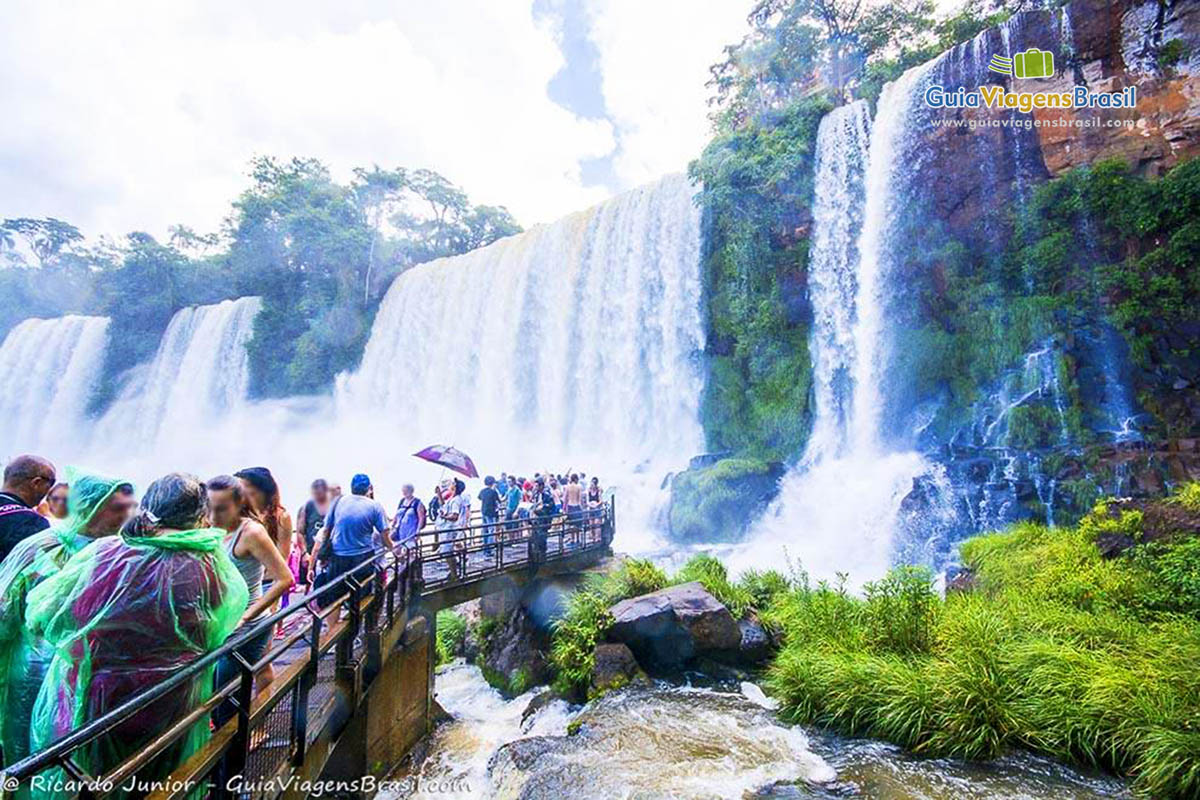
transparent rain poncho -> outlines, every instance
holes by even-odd
[[[37,695],[54,651],[45,640],[31,632],[24,624],[27,595],[41,581],[59,571],[68,559],[93,540],[84,533],[95,515],[120,486],[133,486],[127,481],[90,474],[77,468],[67,467],[66,478],[69,484],[68,516],[54,527],[22,541],[0,565],[0,736],[6,764],[12,764],[29,754],[31,715]]]
[[[249,600],[247,586],[221,545],[226,531],[210,528],[176,529],[182,519],[194,523],[203,515],[203,487],[192,476],[170,475],[152,484],[142,502],[142,513],[117,536],[99,540],[80,551],[56,574],[40,583],[28,596],[26,623],[55,647],[55,654],[35,705],[32,727],[32,747],[40,749],[164,680],[223,643],[238,624]],[[120,763],[212,694],[213,682],[211,668],[148,706],[74,754],[77,765],[96,778]],[[206,741],[210,730],[206,718],[137,774],[141,780],[162,779]],[[178,511],[180,497],[191,504],[182,512]],[[54,796],[56,792],[40,791],[35,796]]]

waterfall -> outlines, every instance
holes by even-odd
[[[808,287],[814,312],[812,345],[815,399],[817,411],[807,454],[808,462],[843,455],[848,444],[846,440],[854,409],[856,385],[851,371],[857,356],[855,329],[859,263],[857,236],[862,225],[864,185],[871,114],[866,101],[859,101],[827,114],[819,125],[816,155],[813,241]]]
[[[189,467],[189,455],[211,453],[215,427],[234,421],[246,401],[249,378],[248,360],[245,346],[253,332],[253,321],[261,307],[260,297],[245,297],[209,305],[183,308],[174,314],[150,363],[131,370],[120,393],[96,427],[95,444],[107,459],[125,460],[114,454],[137,452],[141,462],[197,470],[213,461],[201,456]]]
[[[809,281],[815,321],[811,338],[817,401],[814,431],[804,455],[783,481],[779,498],[752,532],[751,542],[734,557],[738,566],[780,562],[783,556],[796,559],[816,579],[834,578],[839,570],[850,570],[854,585],[881,576],[893,562],[902,502],[931,468],[918,453],[888,448],[882,435],[887,351],[884,340],[893,229],[906,204],[912,160],[913,113],[931,63],[910,70],[883,90],[874,122],[869,123],[866,103],[858,102],[834,110],[822,120],[817,139],[813,244]]]
[[[454,444],[472,455],[482,474],[584,471],[620,494],[625,547],[652,544],[636,530],[653,530],[665,496],[663,479],[704,446],[697,410],[703,383],[699,360],[704,338],[700,304],[700,215],[690,183],[678,174],[472,252],[419,265],[397,276],[380,307],[360,367],[339,377],[332,397],[250,400],[247,344],[262,302],[254,296],[179,310],[170,321],[151,360],[118,377],[121,387],[110,407],[94,422],[81,419],[102,361],[106,320],[29,320],[13,331],[0,354],[10,373],[26,376],[3,400],[15,423],[11,448],[41,450],[37,427],[51,409],[70,446],[49,453],[65,462],[85,463],[144,482],[172,468],[208,476],[255,464],[270,465],[291,501],[301,496],[314,476],[346,483],[354,472],[369,472],[389,505],[403,482],[414,482],[425,497],[442,470],[412,458],[411,453],[430,443]]]
[[[665,472],[703,447],[697,406],[703,383],[696,359],[703,346],[699,268],[700,222],[692,185],[680,174],[618,196],[595,207],[466,254],[425,263],[400,275],[392,284],[376,318],[359,370],[340,379],[336,397],[338,419],[362,421],[354,441],[387,441],[400,459],[393,468],[412,470],[410,452],[433,441],[455,445],[470,453],[483,472],[583,469],[607,481],[643,472],[656,494]]]
[[[0,416],[6,421],[0,451],[7,457],[29,451],[54,455],[78,447],[91,394],[102,367],[109,323],[109,318],[71,315],[52,319],[26,319],[13,328],[0,346],[0,370],[6,377],[5,391],[0,394]]]

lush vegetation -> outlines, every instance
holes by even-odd
[[[947,15],[938,15],[936,4],[927,0],[900,0],[896,2],[845,2],[841,0],[758,0],[747,19],[751,30],[739,43],[725,47],[725,59],[711,67],[712,119],[717,130],[737,129],[764,116],[770,116],[818,90],[826,91],[839,102],[851,96],[875,99],[884,84],[914,66],[1008,18],[1013,11],[1032,5],[1026,0],[969,0]]]
[[[1200,257],[1200,163],[1194,160],[1178,165],[1159,180],[1138,176],[1122,161],[1107,161],[1075,170],[1037,186],[1015,216],[1004,224],[1014,231],[1003,250],[970,245],[935,223],[923,226],[918,236],[927,248],[913,251],[904,270],[913,275],[911,313],[896,326],[896,382],[910,392],[903,405],[938,396],[946,401],[933,430],[945,439],[970,416],[972,406],[1007,370],[1022,369],[1024,356],[1050,341],[1060,342],[1056,379],[1060,396],[1022,405],[1010,419],[1008,444],[1032,450],[1060,444],[1060,428],[1065,425],[1072,443],[1087,444],[1112,421],[1094,419],[1103,382],[1096,366],[1114,344],[1126,344],[1135,369],[1131,377],[1140,405],[1152,414],[1143,430],[1157,438],[1190,435],[1193,425],[1184,397],[1175,391],[1175,382],[1200,372],[1200,312],[1193,300],[1200,292],[1200,280],[1193,266]],[[1105,341],[1105,326],[1122,334]]]
[[[461,615],[447,609],[438,612],[436,616],[435,650],[437,666],[451,662],[461,652],[467,633],[467,622]]]
[[[220,233],[203,234],[176,226],[166,244],[143,232],[131,233],[121,242],[88,243],[78,228],[56,219],[6,219],[0,229],[0,331],[25,317],[83,313],[112,317],[104,383],[95,402],[105,403],[122,371],[151,357],[172,314],[182,307],[246,295],[262,295],[264,304],[249,346],[253,393],[270,396],[324,391],[335,373],[358,362],[376,308],[392,277],[413,264],[473,249],[520,230],[505,208],[472,205],[463,191],[432,170],[357,169],[348,185],[335,181],[325,166],[314,159],[281,160],[262,156],[250,163],[250,186],[238,197]]]
[[[750,30],[740,43],[726,47],[725,59],[711,69],[714,138],[689,172],[704,185],[700,199],[706,215],[705,283],[709,332],[707,348],[709,374],[701,407],[709,449],[760,462],[787,461],[798,457],[811,427],[811,361],[808,349],[811,312],[807,296],[807,266],[811,220],[813,161],[817,128],[822,115],[851,95],[874,97],[886,80],[1004,19],[1023,2],[967,2],[949,16],[935,14],[934,3],[923,1],[843,3],[832,0],[759,0],[748,19]]]
[[[709,541],[740,538],[748,529],[753,517],[746,510],[773,495],[782,471],[774,464],[755,458],[733,457],[721,459],[708,466],[696,467],[680,472],[673,477],[671,487],[673,501],[670,507],[668,520],[671,537],[678,541]]]
[[[602,643],[613,622],[608,608],[621,600],[652,592],[673,585],[694,581],[700,582],[710,594],[728,607],[735,617],[741,617],[767,605],[778,594],[790,586],[789,580],[777,571],[749,571],[736,582],[730,579],[723,564],[713,557],[701,554],[693,557],[676,574],[669,576],[648,560],[626,559],[610,573],[589,575],[581,587],[569,596],[563,616],[555,622],[551,652],[551,664],[555,673],[555,688],[564,695],[585,696],[592,678],[595,646]]]
[[[781,630],[785,646],[770,669],[769,682],[791,718],[892,741],[923,754],[989,759],[1016,745],[1068,760],[1129,773],[1138,792],[1150,797],[1193,797],[1200,793],[1200,672],[1194,668],[1200,657],[1200,547],[1194,533],[1137,545],[1119,558],[1101,558],[1096,538],[1113,532],[1141,541],[1142,512],[1099,506],[1075,528],[1053,529],[1030,523],[964,542],[961,555],[974,571],[975,589],[940,598],[925,570],[905,568],[866,588],[865,597],[853,596],[840,585],[799,583],[777,595],[761,618]],[[1199,490],[1194,483],[1175,499],[1200,516]]]
[[[764,460],[792,458],[806,440],[811,421],[810,397],[811,367],[808,345],[810,317],[806,288],[815,139],[819,120],[831,107],[827,101],[816,98],[799,101],[769,121],[755,121],[714,139],[691,169],[692,176],[704,183],[701,198],[707,219],[704,267],[707,301],[709,374],[702,403],[702,414],[710,448]]]

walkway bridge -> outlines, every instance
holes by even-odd
[[[612,501],[575,519],[562,515],[539,522],[521,520],[487,527],[476,517],[462,529],[421,531],[414,543],[366,560],[360,568],[303,597],[245,631],[239,631],[220,648],[40,752],[7,768],[0,779],[0,800],[28,796],[29,787],[58,787],[53,796],[98,800],[114,797],[179,798],[304,798],[319,780],[329,796],[371,796],[374,788],[363,776],[385,779],[434,723],[433,683],[437,610],[497,592],[507,592],[559,575],[584,571],[611,553],[616,507]],[[213,665],[226,656],[236,660],[241,674],[200,706],[188,707],[179,701],[197,681],[210,681]],[[250,664],[236,652],[242,643],[278,626],[284,630],[258,663]],[[107,742],[118,742],[128,757],[97,775],[85,770]],[[206,744],[183,760],[184,742],[199,729],[214,728]],[[255,686],[254,675],[271,664],[274,680]],[[219,706],[226,721],[218,727],[209,722]]]

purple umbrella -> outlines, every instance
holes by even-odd
[[[461,451],[451,446],[431,445],[414,454],[414,456],[445,467],[470,478],[479,478],[478,472],[471,458]]]

